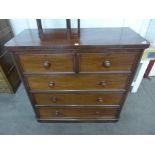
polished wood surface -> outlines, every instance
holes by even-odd
[[[49,107],[41,107],[36,109],[39,111],[40,117],[40,118],[44,119],[57,118],[61,117],[66,118],[64,117],[69,118],[94,118],[92,117],[97,118],[105,117],[110,118],[115,118],[118,110],[118,108],[102,108],[104,107],[100,108],[102,107],[86,108],[79,108],[81,107],[75,108],[70,108],[66,107],[68,108],[52,107],[53,108]]]
[[[120,48],[128,47],[131,48],[141,48],[141,49],[145,48],[149,46],[149,42],[147,41],[139,35],[129,28],[125,27],[120,27],[122,28],[81,28],[80,31],[80,37],[74,39],[70,38],[67,38],[67,34],[66,29],[45,29],[42,35],[44,35],[43,39],[43,41],[38,30],[32,29],[25,30],[19,34],[16,38],[11,39],[6,45],[6,46],[9,50],[9,48],[19,50],[20,48],[31,49],[56,49],[75,48],[79,48],[80,46],[80,49],[85,48],[89,48],[91,49],[99,46],[103,47],[108,47],[113,48],[111,47]]]
[[[74,56],[71,54],[27,54],[20,54],[19,57],[21,64],[22,67],[24,72],[73,72],[74,68]]]
[[[36,105],[120,105],[122,100],[123,94],[122,92],[103,92],[99,92],[79,93],[68,93],[62,92],[64,93],[34,93],[33,95],[34,99],[35,97]]]
[[[50,76],[46,75],[41,76],[27,76],[26,78],[28,82],[28,84],[31,90],[96,90],[115,89],[126,89],[127,84],[129,80],[129,76],[128,75],[116,74],[117,75],[111,74],[103,75],[65,75],[67,76],[59,75],[54,75]]]
[[[139,55],[139,52],[129,52],[130,50],[126,52],[120,52],[118,51],[120,50],[115,50],[119,52],[116,53],[114,53],[108,52],[96,54],[97,53],[91,53],[80,54],[80,72],[95,72],[112,71],[131,71],[133,69],[133,65],[136,60],[138,55]],[[113,51],[115,51],[114,49]]]
[[[6,44],[6,49],[13,54],[14,60],[19,71],[28,95],[30,99],[38,121],[45,122],[59,122],[64,121],[87,122],[95,122],[99,121],[106,122],[116,121],[119,119],[120,113],[128,93],[137,68],[142,54],[145,48],[149,47],[149,43],[143,38],[129,28],[81,28],[78,35],[72,35],[76,33],[75,29],[56,29],[48,30],[44,29],[40,30],[26,30],[24,31]]]

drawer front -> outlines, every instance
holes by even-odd
[[[134,64],[136,61],[139,54],[138,52],[123,53],[117,52],[119,53],[115,52],[117,53],[86,53],[80,54],[80,72],[97,72],[114,71],[131,71],[133,68]]]
[[[79,108],[81,107],[76,108],[72,108],[64,107],[66,108],[46,107],[40,107],[42,108],[37,108],[39,112],[40,118],[44,119],[57,118],[100,118],[104,117],[111,118],[115,118],[116,114],[117,116],[118,108],[105,108],[107,107],[101,108],[102,107],[96,108],[97,107],[93,108]]]
[[[24,72],[73,72],[74,64],[74,58],[72,54],[25,54],[27,55],[21,54],[23,55],[19,55],[20,62]]]
[[[125,89],[129,80],[129,76],[125,74],[124,75],[118,74],[114,75],[110,74],[106,75],[81,75],[74,76],[70,75],[62,76],[58,75],[48,76],[28,76],[27,78],[28,84],[31,90],[91,90],[95,89],[99,90],[110,89]]]
[[[100,93],[102,92],[96,93],[96,92],[94,93],[39,93],[33,94],[33,96],[36,102],[36,104],[41,105],[76,105],[119,105],[122,99],[123,95],[123,93]]]

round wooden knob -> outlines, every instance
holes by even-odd
[[[107,85],[106,81],[101,81],[99,84],[104,87]]]
[[[109,60],[105,60],[104,63],[105,67],[110,67],[111,66],[111,62]]]
[[[100,111],[96,111],[96,114],[100,114]]]
[[[103,98],[98,98],[97,101],[101,103],[103,102]]]
[[[58,111],[56,111],[55,114],[55,116],[60,116],[61,113]]]
[[[50,81],[49,83],[48,81],[48,86],[51,87],[52,87],[56,84],[54,82]]]
[[[58,98],[56,97],[51,97],[51,101],[54,103],[56,103],[58,100]]]
[[[50,67],[52,65],[48,62],[50,61],[44,61],[43,66],[45,67],[43,68],[47,68],[46,69]]]

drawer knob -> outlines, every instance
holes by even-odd
[[[56,97],[51,97],[51,101],[54,103],[56,103],[58,100],[58,98]]]
[[[50,67],[52,65],[48,62],[50,61],[44,61],[43,66],[45,67],[43,68],[47,68],[46,69]]]
[[[58,111],[56,111],[55,114],[55,116],[60,116],[61,113]]]
[[[99,98],[98,97],[97,102],[103,103],[103,98]]]
[[[105,60],[104,63],[105,67],[110,67],[111,66],[111,62],[109,60]]]
[[[107,85],[106,81],[101,81],[99,84],[104,87]]]
[[[100,111],[96,111],[96,114],[100,114]]]
[[[51,87],[52,87],[56,84],[54,82],[50,81],[49,83],[48,81],[48,86]]]

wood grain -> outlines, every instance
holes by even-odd
[[[25,30],[13,39],[9,41],[6,45],[7,49],[15,49],[11,52],[16,52],[16,51],[24,48],[25,49],[84,49],[88,48],[90,49],[98,47],[123,48],[139,48],[143,49],[148,47],[149,46],[149,42],[136,33],[131,29],[126,27],[122,27],[120,28],[81,28],[80,31],[80,36],[78,37],[71,37],[69,40],[66,35],[67,31],[66,29],[44,29],[44,32],[43,32],[40,37],[40,34],[37,29],[31,29]],[[77,47],[75,44],[76,42],[78,45]]]
[[[22,54],[24,55],[19,55],[20,62],[24,72],[73,72],[73,66],[74,68],[73,61],[74,61],[73,56],[72,54]],[[44,63],[47,62],[49,63],[49,67],[44,67]]]
[[[69,122],[73,121],[78,122],[110,122],[117,121],[118,119],[126,97],[135,74],[142,54],[145,48],[149,47],[149,42],[133,31],[129,28],[81,28],[78,35],[74,36],[74,33],[68,34],[66,29],[51,29],[41,31],[35,30],[26,30],[24,31],[6,44],[6,49],[12,53],[16,64],[36,115],[37,119],[42,122]],[[74,28],[70,32],[76,32]]]
[[[115,74],[117,75],[111,74],[103,75],[69,75],[63,76],[59,75],[55,75],[47,76],[49,75],[41,76],[27,76],[27,78],[28,84],[31,90],[95,90],[114,89],[126,89],[127,84],[129,80],[129,76],[124,74]],[[50,88],[49,84],[50,82],[54,83],[54,86],[51,86]],[[102,87],[101,82],[105,82],[105,86],[103,86]]]
[[[99,118],[104,117],[111,118],[115,118],[116,115],[118,110],[117,108],[105,108],[101,107],[97,108],[98,107],[90,108],[68,108],[52,107],[53,108],[49,107],[40,107],[42,108],[37,108],[38,112],[39,110],[40,118],[44,119],[53,118],[62,118],[60,117],[67,118],[94,118],[92,117]]]
[[[80,71],[83,72],[96,72],[113,71],[131,71],[133,69],[133,65],[138,56],[139,52],[127,52],[125,53],[119,52],[115,53],[108,52],[104,53],[86,53],[80,54]],[[105,62],[108,61],[110,62],[110,66],[106,66]],[[115,50],[118,51],[120,50]]]
[[[123,96],[123,93],[121,92],[110,93],[102,92],[82,93],[70,93],[66,92],[68,93],[37,93],[33,94],[33,96],[36,102],[36,104],[41,105],[117,105],[121,104],[121,100]]]

